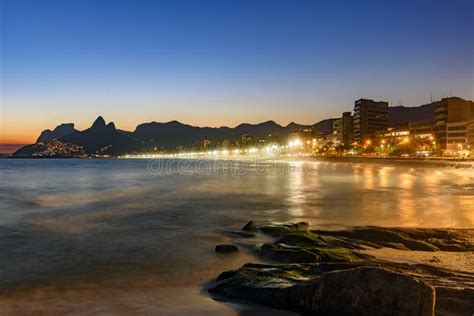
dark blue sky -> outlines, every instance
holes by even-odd
[[[23,0],[1,0],[2,57],[2,123],[0,143],[36,137],[40,130],[53,127],[60,122],[77,122],[79,128],[86,128],[97,115],[103,115],[121,128],[132,129],[140,122],[178,120],[197,125],[235,125],[241,122],[256,122],[273,119],[282,124],[290,122],[313,123],[323,118],[338,116],[343,111],[352,109],[354,100],[361,97],[369,97],[412,106],[429,102],[431,92],[435,98],[453,94],[473,99],[473,75],[474,1],[281,1],[275,0],[261,1],[199,0],[191,1]]]

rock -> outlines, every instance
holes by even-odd
[[[435,291],[431,285],[415,277],[369,264],[335,263],[322,263],[318,264],[265,265],[261,264],[246,264],[240,269],[222,273],[208,291],[213,294],[223,295],[236,299],[248,301],[307,314],[326,315],[434,315]]]
[[[309,226],[310,225],[306,222],[299,222],[297,223],[281,225],[272,225],[262,226],[258,228],[264,233],[270,236],[275,237],[280,237],[292,232],[307,231]]]
[[[435,299],[435,289],[430,285],[422,280],[383,268],[373,267],[359,267],[352,269],[325,273],[319,279],[294,287],[290,290],[291,294],[291,304],[298,306],[305,312],[321,315],[402,315],[430,316],[434,315]]]
[[[292,224],[288,224],[287,227],[291,228],[289,229],[302,230],[308,230],[309,226],[309,223],[307,222],[299,222]]]
[[[289,298],[287,290],[290,287],[298,284],[302,280],[298,272],[303,272],[303,268],[299,270],[300,265],[291,265],[291,267],[284,265],[245,264],[242,268],[235,270],[223,272],[210,287],[208,290],[211,294],[222,295],[232,298],[258,303],[269,306],[288,309],[289,303]]]
[[[317,233],[324,236],[331,236],[348,238],[354,240],[358,240],[362,242],[362,244],[367,243],[376,244],[383,247],[388,247],[403,250],[435,251],[439,251],[439,248],[425,240],[421,240],[413,239],[401,230],[393,229],[389,229],[378,227],[356,227],[358,228],[338,231],[314,231]]]
[[[228,234],[235,237],[236,236],[244,238],[252,238],[256,236],[256,234],[251,232],[245,231],[228,231],[227,234]]]
[[[308,231],[290,231],[282,236],[273,243],[266,243],[256,250],[257,254],[264,259],[280,263],[303,263],[326,262],[354,262],[374,259],[374,257],[356,251],[347,247],[340,245],[346,245],[335,238],[329,237],[324,238],[318,235]]]
[[[220,296],[257,303],[307,314],[328,315],[433,315],[436,307],[436,315],[446,316],[457,315],[470,315],[474,309],[474,273],[463,271],[454,271],[426,264],[410,264],[385,261],[359,252],[367,246],[374,247],[391,247],[405,250],[450,251],[473,251],[474,229],[437,229],[360,227],[339,231],[310,231],[305,224],[278,225],[259,226],[258,230],[277,238],[273,241],[256,248],[256,252],[262,258],[283,264],[247,264],[239,269],[222,273],[210,287],[209,292]],[[440,259],[434,255],[429,261],[435,262]]]
[[[256,251],[260,256],[268,260],[280,263],[308,263],[319,262],[321,261],[321,257],[314,253],[303,248],[297,247],[288,246],[283,244],[278,245],[268,244],[264,244]]]
[[[289,233],[290,232],[291,232],[290,228],[289,228],[285,226],[281,226],[275,225],[276,226],[269,225],[271,226],[266,226],[260,227],[260,230],[264,233],[270,236],[275,237],[279,237]]]
[[[222,245],[217,245],[215,248],[215,252],[218,253],[232,253],[240,251],[238,250],[240,249],[236,246],[231,244],[220,244]]]
[[[258,230],[256,229],[258,229],[256,225],[253,221],[249,221],[242,229],[244,231],[252,231],[254,232]]]
[[[474,230],[470,229],[433,229],[411,228],[360,227],[359,227],[337,231],[328,231],[318,230],[314,232],[325,237],[330,236],[347,239],[360,243],[358,244],[374,247],[388,247],[403,250],[436,251],[455,251],[459,252],[470,251],[474,251]]]

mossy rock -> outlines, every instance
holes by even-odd
[[[268,260],[280,263],[312,263],[321,261],[321,257],[315,253],[300,247],[293,247],[280,244],[263,244],[257,251],[258,254],[265,259]]]
[[[327,245],[326,240],[322,237],[315,234],[311,232],[291,232],[286,234],[277,240],[276,243],[285,244],[304,247],[304,246]]]
[[[289,228],[285,226],[280,226],[274,225],[276,226],[264,226],[260,227],[260,230],[264,233],[270,236],[275,237],[280,237],[285,235],[291,232],[292,230]]]
[[[404,249],[424,251],[437,251],[440,249],[427,241],[413,239],[401,231],[396,231],[388,229],[375,227],[363,227],[361,228],[357,228],[339,231],[314,231],[317,233],[323,235],[335,236],[347,238],[354,240],[359,240],[397,249]]]
[[[297,222],[297,223],[281,225],[272,225],[262,226],[258,228],[264,233],[270,236],[275,237],[280,237],[288,234],[292,232],[296,232],[307,231],[310,225],[306,222]]]

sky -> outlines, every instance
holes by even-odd
[[[86,129],[99,114],[122,129],[133,130],[141,122],[176,120],[198,126],[235,126],[243,122],[256,123],[272,119],[284,126],[292,121],[303,124],[310,124],[352,110],[354,101],[362,97],[388,101],[393,105],[417,106],[450,94],[473,100],[474,80],[474,0],[431,1],[427,0],[334,1],[252,0],[153,0],[0,0],[0,144],[20,144],[34,142],[42,130],[54,127],[60,123],[75,122],[78,129]]]

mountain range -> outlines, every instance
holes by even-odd
[[[190,148],[197,143],[207,140],[220,143],[226,140],[233,142],[240,141],[245,133],[256,139],[264,138],[276,141],[283,141],[292,133],[310,129],[315,133],[331,133],[334,119],[326,119],[312,125],[303,125],[292,122],[286,126],[280,125],[273,121],[268,121],[257,124],[243,123],[233,128],[227,127],[201,127],[193,126],[174,121],[162,123],[158,122],[151,122],[138,125],[134,131],[125,131],[117,129],[112,121],[108,125],[100,115],[94,122],[91,127],[82,131],[75,130],[73,123],[62,124],[51,130],[43,130],[36,143],[21,148],[14,153],[13,157],[49,156],[54,155],[64,156],[81,154],[86,155],[120,155],[129,153],[144,152],[152,150],[174,150],[178,148]],[[434,111],[433,103],[416,107],[408,107],[398,106],[389,108],[390,125],[395,125],[405,123],[409,121],[425,121],[433,119]]]
[[[409,122],[410,121],[434,121],[434,115],[435,103],[427,104],[415,107],[411,107],[399,106],[389,107],[389,125],[393,126]]]
[[[47,130],[43,131],[35,144],[25,146],[14,152],[13,157],[31,157],[39,153],[54,152],[53,146],[60,147],[61,156],[67,156],[67,151],[63,148],[65,144],[73,144],[81,147],[86,155],[102,154],[107,155],[120,155],[128,153],[148,151],[157,148],[161,150],[173,150],[179,147],[190,148],[195,144],[204,140],[209,140],[213,142],[221,142],[228,140],[233,142],[241,139],[242,135],[247,134],[256,139],[272,135],[274,140],[280,140],[286,138],[290,133],[309,128],[316,132],[325,133],[331,133],[333,119],[327,119],[312,125],[303,125],[292,122],[286,126],[282,126],[273,121],[268,121],[257,124],[241,124],[234,128],[226,127],[197,127],[173,121],[163,123],[155,122],[139,124],[133,132],[120,130],[116,128],[113,122],[107,124],[100,115],[94,122],[91,127],[82,131],[77,131],[72,123],[61,124],[53,130]]]

